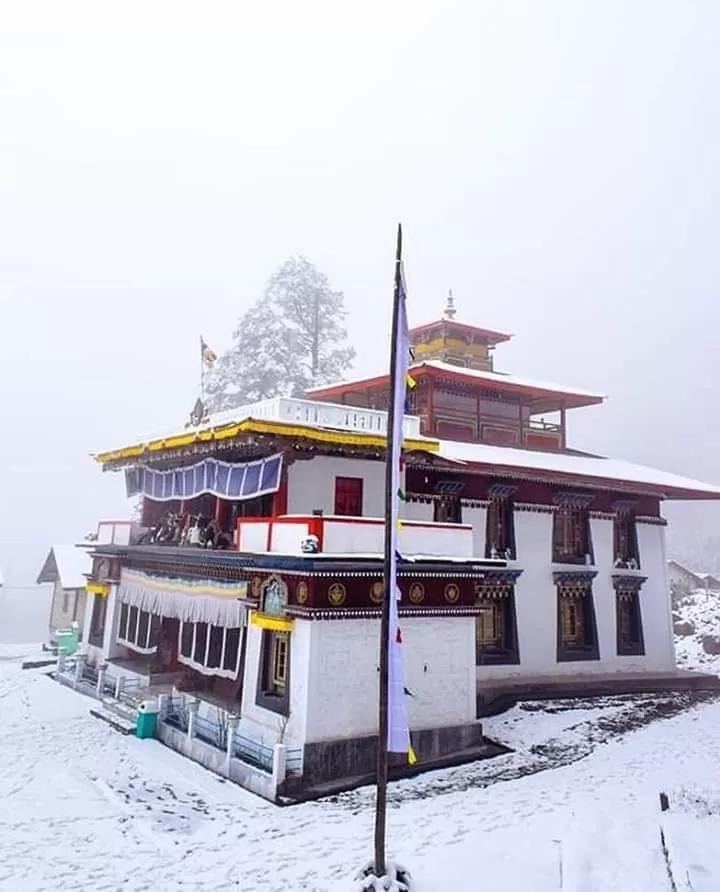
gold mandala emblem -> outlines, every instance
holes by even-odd
[[[425,594],[424,586],[419,583],[414,583],[410,586],[409,593],[409,600],[414,604],[420,604],[424,600]]]
[[[370,591],[370,600],[375,604],[381,604],[383,599],[384,585],[383,581],[376,581],[371,584]]]
[[[333,606],[338,607],[344,603],[346,596],[346,591],[345,586],[339,583],[334,583],[328,587],[328,600]]]
[[[460,596],[460,591],[459,586],[453,583],[445,585],[444,594],[445,600],[449,603],[455,603],[459,600]]]
[[[299,581],[297,585],[296,590],[296,600],[298,604],[303,605],[307,603],[309,594],[307,582],[303,581]]]

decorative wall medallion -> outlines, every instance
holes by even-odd
[[[344,603],[346,596],[346,591],[345,586],[339,583],[332,583],[328,589],[328,600],[333,606],[338,607]]]
[[[459,600],[460,596],[460,591],[459,586],[453,583],[450,583],[445,586],[444,593],[445,600],[449,603],[455,603]]]
[[[296,600],[298,604],[303,605],[307,603],[308,599],[308,586],[307,582],[303,581],[298,581],[296,588]]]
[[[383,599],[384,585],[383,581],[374,581],[370,587],[370,600],[375,604],[381,604]]]
[[[287,607],[287,585],[281,580],[274,576],[266,580],[263,586],[262,593],[262,612],[269,615],[278,616],[284,615]]]
[[[409,591],[409,599],[414,604],[420,604],[424,600],[425,594],[424,586],[420,583],[416,583],[411,584]]]

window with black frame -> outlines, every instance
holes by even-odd
[[[559,662],[600,659],[591,579],[560,579],[556,581],[557,593],[557,658]]]
[[[519,662],[514,586],[512,581],[487,579],[478,583],[476,589],[476,661],[477,665],[515,664]]]

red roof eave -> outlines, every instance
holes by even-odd
[[[463,461],[463,463],[468,469],[498,476],[558,482],[566,485],[595,488],[609,489],[630,494],[641,494],[668,500],[720,501],[720,492],[712,492],[704,490],[687,489],[680,487],[664,487],[657,484],[631,481],[608,477],[575,474],[528,467],[510,466],[484,462]]]
[[[602,404],[605,399],[601,396],[560,391],[518,383],[511,380],[475,378],[479,387],[483,386],[525,395],[534,400],[557,400],[557,408],[576,408]],[[348,393],[361,392],[373,387],[387,385],[390,375],[383,375],[372,378],[314,389],[309,393],[313,399],[323,399]],[[422,364],[412,369],[413,378],[420,379],[424,376],[447,379],[460,383],[466,383],[471,379],[459,368],[457,373]],[[553,411],[553,409],[544,407],[542,411]]]

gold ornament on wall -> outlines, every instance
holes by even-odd
[[[381,581],[374,581],[370,587],[370,600],[375,604],[381,604],[383,599],[384,587],[384,583]]]
[[[445,586],[444,593],[445,600],[449,603],[455,603],[459,600],[460,596],[460,590],[457,584],[454,583],[450,583]]]
[[[298,604],[303,605],[307,603],[309,594],[308,585],[306,581],[299,581],[296,587],[296,600]]]
[[[332,583],[328,589],[328,599],[331,605],[338,607],[344,603],[346,596],[346,591],[345,586],[339,583]]]
[[[409,591],[409,600],[414,604],[420,604],[424,600],[425,594],[424,586],[420,583],[416,583],[411,584]]]

